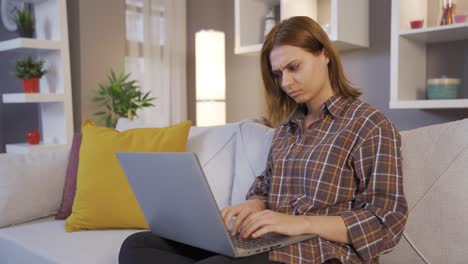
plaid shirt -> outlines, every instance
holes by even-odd
[[[403,188],[400,147],[400,135],[384,115],[367,104],[355,98],[347,98],[336,95],[327,100],[322,107],[320,120],[304,128],[304,114],[300,111],[296,112],[276,129],[269,155],[265,172],[256,179],[247,195],[247,199],[261,199],[266,201],[267,208],[281,213],[293,215],[316,215],[341,216],[346,224],[351,243],[347,245],[329,241],[317,236],[312,239],[271,251],[269,255],[270,260],[288,263],[322,263],[327,260],[336,258],[345,263],[378,263],[379,255],[390,251],[400,241],[406,221],[408,210]]]

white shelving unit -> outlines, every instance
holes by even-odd
[[[50,150],[54,150],[58,149],[65,148],[69,145],[63,144],[45,143],[41,141],[40,144],[36,145],[31,145],[27,143],[10,144],[6,144],[6,152],[9,153],[25,153],[40,152]]]
[[[38,51],[42,50],[47,51],[60,51],[61,47],[60,41],[52,40],[41,40],[35,39],[19,38],[0,42],[0,51],[17,51],[19,52]]]
[[[13,94],[3,94],[3,102],[6,103],[41,103],[64,102],[65,98],[63,94],[51,94],[39,93],[35,94],[31,93],[17,93]]]
[[[36,35],[36,39],[18,38],[0,42],[0,52],[18,52],[18,58],[23,58],[29,55],[43,59],[48,73],[40,79],[40,92],[35,94],[27,93],[2,94],[3,103],[37,103],[40,119],[40,125],[38,129],[41,133],[41,141],[39,145],[30,145],[24,142],[6,145],[6,151],[22,153],[35,152],[66,147],[71,144],[73,133],[72,95],[70,65],[66,0],[43,0],[34,2],[34,8]],[[19,86],[17,90],[21,92],[23,87]]]
[[[433,43],[449,42],[468,39],[468,23],[453,24],[440,26],[437,22],[439,8],[439,1],[425,0],[392,0],[391,29],[391,75],[390,108],[409,109],[435,109],[468,108],[468,98],[455,99],[451,100],[432,100],[426,99],[426,95],[427,79],[435,77],[427,75],[427,45]],[[424,19],[424,27],[419,29],[410,29],[409,22],[417,19]],[[457,1],[457,10],[468,10],[468,1]],[[461,89],[468,89],[466,82],[462,82]]]
[[[329,25],[329,37],[337,48],[338,50],[343,51],[359,48],[364,48],[369,47],[369,0],[355,0],[351,1],[347,0],[235,0],[235,54],[257,55],[261,49],[263,41],[264,23],[264,17],[269,8],[273,8],[278,12],[279,10],[281,20],[289,17],[298,15],[309,16],[318,22],[321,26]]]

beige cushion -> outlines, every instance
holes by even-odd
[[[0,228],[6,226],[26,222],[35,219],[51,215],[56,213],[60,205],[64,184],[67,163],[69,154],[69,149],[57,150],[41,153],[16,154],[12,153],[0,154]]]
[[[467,257],[465,251],[468,247],[468,208],[467,204],[468,196],[468,118],[464,120],[426,127],[402,132],[402,144],[404,191],[408,201],[409,209],[409,216],[404,235],[399,244],[391,253],[381,256],[382,263],[465,263]]]

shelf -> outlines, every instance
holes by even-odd
[[[463,108],[468,108],[468,99],[451,99],[449,100],[392,100],[390,103],[390,108],[399,109],[440,109]]]
[[[466,51],[466,45],[455,43],[461,40],[468,40],[468,23],[458,23],[446,25],[439,25],[441,8],[439,1],[425,0],[410,1],[404,0],[391,0],[391,9],[390,82],[390,93],[389,108],[394,109],[459,109],[468,108],[468,98],[466,98],[466,85],[460,85],[460,93],[465,98],[445,100],[426,100],[428,79],[445,75],[457,78],[464,78],[466,71],[466,60],[464,55]],[[423,19],[425,27],[418,29],[410,29],[410,20]],[[468,9],[468,1],[458,1],[457,6],[457,11],[464,12]],[[443,43],[443,45],[430,45],[434,43]]]
[[[18,38],[0,42],[0,51],[19,51],[19,52],[39,50],[54,51],[58,51],[61,49],[62,45],[60,41],[48,40],[31,39],[25,38]]]
[[[328,24],[330,27],[328,31],[331,41],[339,51],[344,51],[361,48],[365,48],[369,47],[369,0],[363,0],[346,1],[340,0],[235,0],[235,46],[234,50],[235,54],[250,55],[258,56],[261,50],[263,41],[264,25],[264,16],[270,8],[274,8],[276,17],[280,20],[293,16],[308,16],[312,18],[319,24],[323,26]]]
[[[37,145],[31,145],[28,143],[18,143],[16,144],[6,144],[6,152],[9,153],[26,153],[39,152],[57,149],[67,148],[68,146],[65,144],[47,144],[41,143]]]
[[[265,3],[271,6],[278,5],[280,4],[280,0],[253,0],[257,2]]]
[[[253,45],[245,46],[235,48],[235,54],[249,55],[254,56],[259,55],[260,52],[262,48],[263,44],[257,44]],[[356,45],[349,43],[341,41],[338,41],[331,39],[333,44],[338,50],[343,51],[351,50],[355,49],[362,48],[362,46]]]
[[[30,93],[12,93],[10,94],[3,94],[3,102],[6,103],[38,103],[59,102],[64,102],[64,95],[62,94],[52,94]]]
[[[28,3],[35,4],[39,4],[47,1],[49,0],[23,0],[23,2]]]
[[[400,36],[405,38],[427,43],[446,42],[460,40],[468,39],[468,23],[462,23],[458,24],[454,24],[441,26],[430,27],[418,29],[407,30],[400,32]]]
[[[0,104],[5,103],[4,108],[15,108],[14,103],[32,103],[36,105],[37,119],[35,127],[41,134],[43,141],[40,145],[30,145],[26,143],[26,131],[19,131],[14,127],[4,127],[0,133],[11,131],[6,134],[19,133],[23,135],[24,143],[6,145],[6,151],[23,153],[45,151],[70,146],[72,141],[74,131],[73,126],[73,116],[70,57],[67,10],[67,0],[14,0],[25,2],[34,3],[35,31],[35,38],[16,38],[0,41],[0,52],[10,52],[14,60],[24,56],[31,55],[44,61],[44,67],[48,72],[40,81],[40,93],[24,93],[21,87],[11,93],[3,92],[0,98]],[[4,71],[11,71],[5,67]],[[25,123],[32,123],[32,119]],[[5,142],[12,141],[5,138]]]

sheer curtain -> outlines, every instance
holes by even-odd
[[[132,78],[138,80],[144,92],[151,91],[151,96],[158,98],[153,102],[156,106],[138,111],[138,121],[154,124],[160,126],[165,126],[177,123],[187,118],[186,79],[186,0],[126,0],[126,47],[125,70],[130,73]]]

